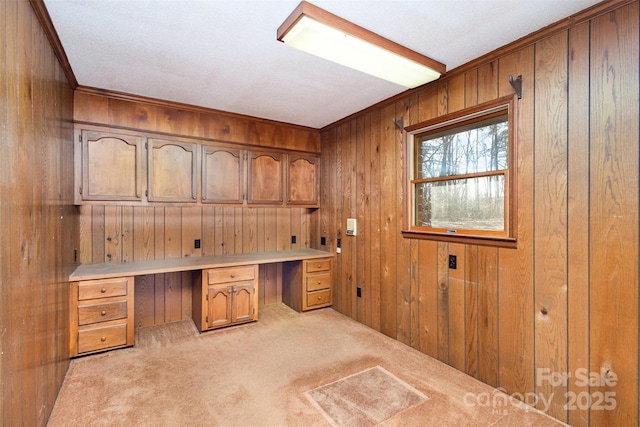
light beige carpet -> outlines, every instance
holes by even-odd
[[[49,422],[49,427],[104,426],[325,426],[346,421],[330,420],[307,396],[325,386],[378,366],[419,395],[429,397],[391,414],[378,425],[385,426],[458,426],[519,425],[552,426],[560,423],[516,401],[510,401],[494,389],[471,378],[452,368],[344,316],[329,308],[300,314],[281,304],[260,307],[260,321],[200,334],[191,321],[186,321],[137,329],[135,347],[73,359]],[[384,401],[384,390],[368,389]],[[499,403],[487,405],[487,401]]]

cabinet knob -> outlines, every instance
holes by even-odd
[[[321,268],[323,266],[320,264],[318,264],[317,268]]]
[[[106,293],[106,288],[104,287],[102,288],[101,289],[101,293]]]
[[[236,275],[232,274],[231,273],[230,278],[234,279],[232,278],[235,278],[235,276]]]
[[[102,310],[101,315],[104,316],[107,314],[106,310]]]
[[[106,337],[102,336],[104,337],[101,337],[101,342],[105,342],[106,341]]]
[[[321,298],[322,297],[318,296],[318,300],[321,300]]]

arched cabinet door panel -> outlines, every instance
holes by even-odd
[[[92,201],[90,200],[137,201],[142,200],[143,187],[142,160],[142,137],[124,134],[83,130],[81,134],[82,154],[82,184],[79,189],[82,200]]]
[[[243,204],[244,191],[244,172],[243,150],[239,149],[202,145],[202,203],[229,204]]]
[[[148,201],[153,202],[197,202],[197,143],[185,143],[156,139],[148,139]]]
[[[248,152],[248,191],[247,204],[283,205],[283,160],[284,154],[278,153],[254,152]]]
[[[318,156],[306,155],[289,154],[287,165],[287,205],[297,205],[309,207],[319,207],[319,163],[320,161]]]

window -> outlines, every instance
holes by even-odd
[[[474,239],[485,239],[489,242],[515,242],[515,158],[513,97],[508,97],[451,114],[407,128],[409,137],[410,165],[408,180],[411,193],[408,220],[408,229],[404,232],[412,237],[423,237],[447,240]]]

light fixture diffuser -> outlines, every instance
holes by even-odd
[[[445,65],[389,40],[304,1],[302,1],[278,29],[277,39],[291,46],[323,58],[408,88],[413,88],[437,79],[446,71]]]

